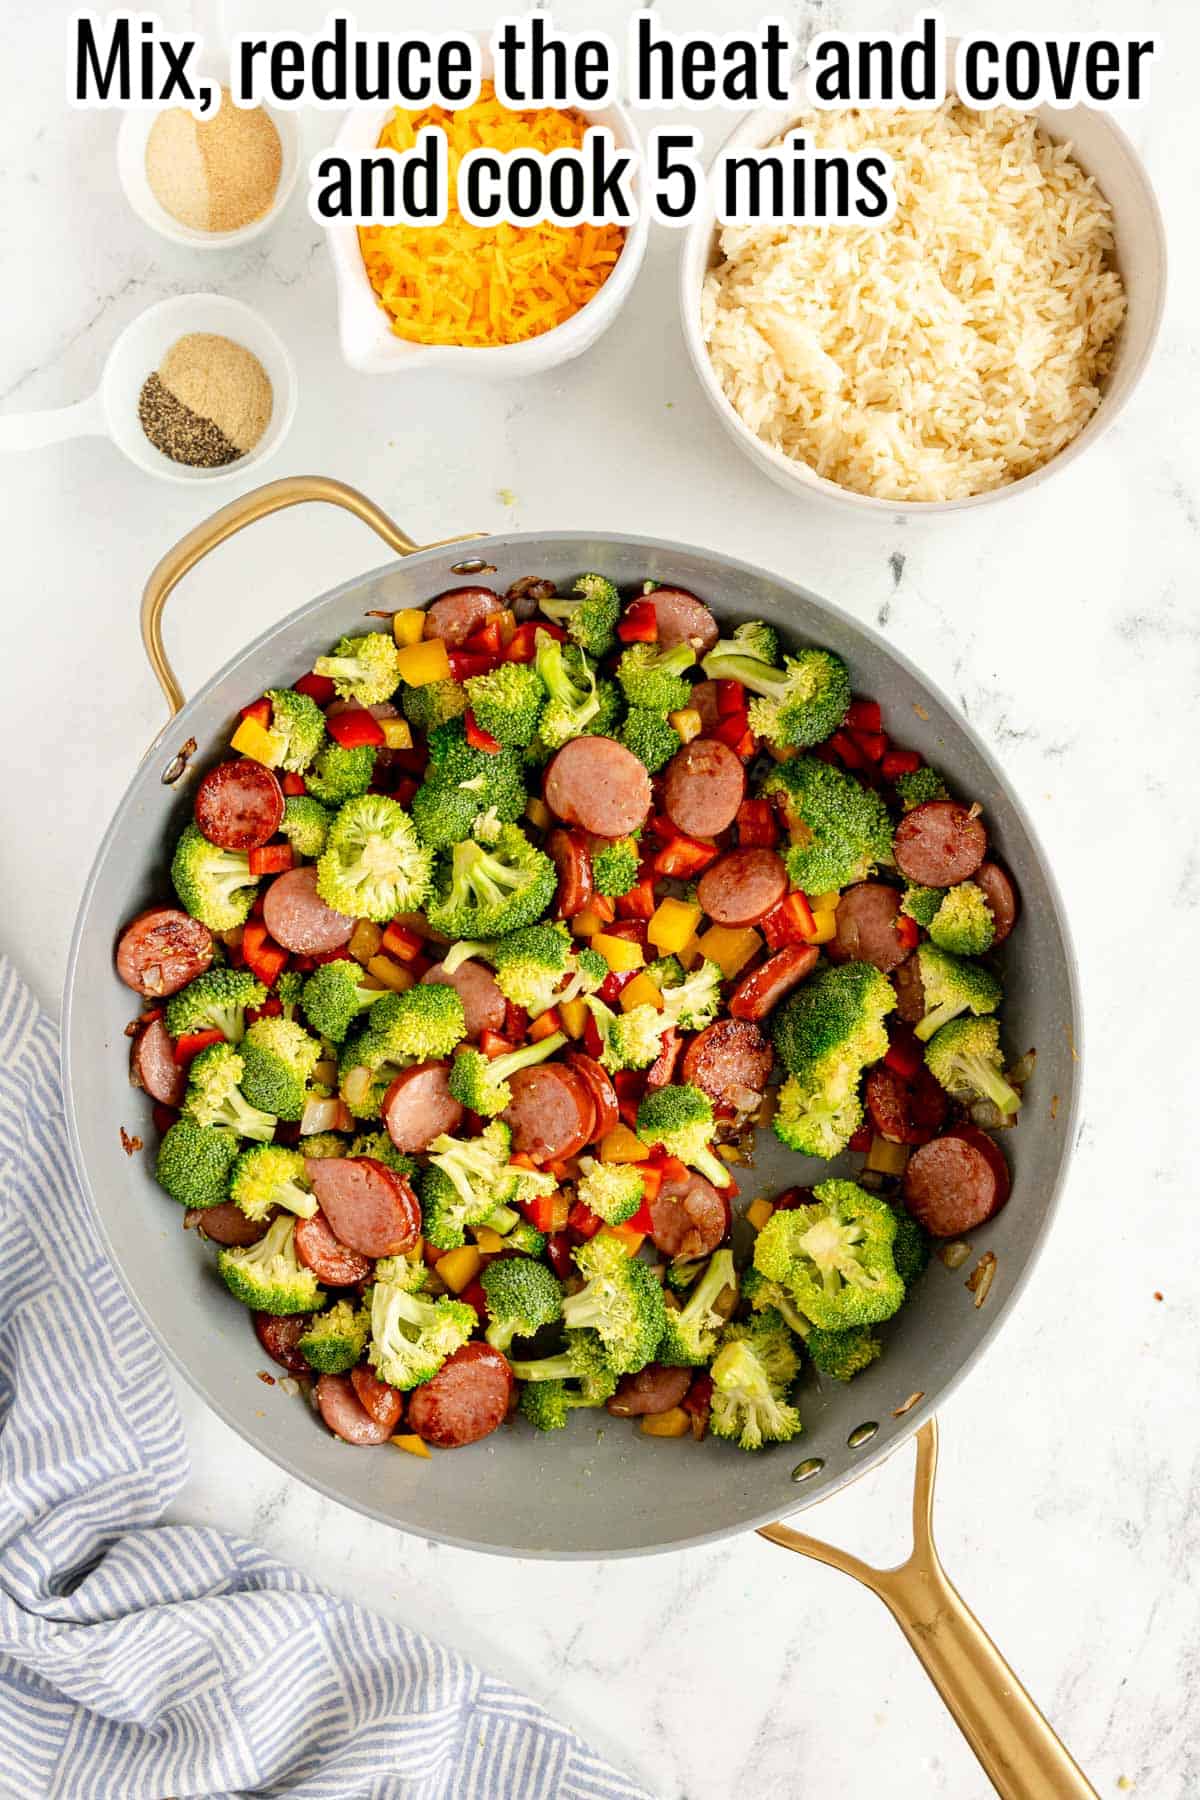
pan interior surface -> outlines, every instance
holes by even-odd
[[[827,1496],[895,1449],[928,1416],[978,1356],[1018,1294],[1046,1231],[1073,1138],[1080,1034],[1075,972],[1059,896],[1025,814],[989,754],[939,692],[879,637],[801,587],[715,553],[630,537],[560,533],[501,536],[421,553],[357,578],[302,607],[237,656],[169,723],[144,758],[101,846],[77,918],[64,999],[63,1050],[68,1117],[79,1173],[117,1269],[149,1326],[189,1382],[248,1441],[299,1478],[349,1506],[428,1538],[495,1553],[568,1557],[674,1549],[751,1527]],[[1022,918],[1007,948],[1005,1032],[1010,1057],[1036,1048],[1037,1064],[1018,1126],[1000,1139],[1013,1167],[1013,1197],[994,1221],[971,1236],[972,1257],[953,1273],[935,1257],[912,1300],[885,1329],[886,1355],[849,1385],[806,1377],[799,1399],[806,1432],[796,1442],[749,1456],[719,1442],[658,1441],[602,1412],[579,1411],[563,1431],[540,1435],[519,1420],[470,1449],[429,1459],[353,1450],[330,1435],[304,1403],[256,1379],[266,1360],[241,1306],[227,1295],[215,1272],[215,1253],[182,1229],[182,1212],[153,1181],[153,1153],[125,1156],[119,1127],[154,1142],[147,1100],[128,1084],[125,1030],[138,1004],[114,973],[113,948],[122,923],[169,889],[170,846],[189,816],[197,777],[226,745],[240,708],[269,686],[294,681],[341,635],[363,629],[364,613],[416,606],[467,580],[503,589],[522,575],[544,575],[560,583],[593,568],[629,589],[647,578],[688,588],[708,603],[723,624],[765,617],[789,639],[826,645],[848,661],[855,691],[880,700],[889,733],[940,769],[954,792],[981,802],[993,851],[1012,870],[1022,899]],[[852,1170],[788,1153],[769,1131],[759,1134],[754,1167],[737,1170],[742,1200]],[[964,1278],[988,1250],[997,1257],[985,1305],[977,1308]],[[162,779],[192,737],[200,748],[174,783]],[[453,565],[468,557],[493,566],[481,574],[458,573]],[[799,1484],[792,1472],[812,1461],[817,1470]]]

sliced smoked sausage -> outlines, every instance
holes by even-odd
[[[713,733],[721,719],[718,697],[718,683],[711,679],[705,679],[693,685],[688,705],[699,714],[704,733]]]
[[[349,1286],[366,1278],[372,1267],[371,1257],[340,1242],[324,1212],[319,1208],[309,1219],[297,1219],[293,1239],[297,1260],[314,1273],[319,1281],[333,1287]]]
[[[181,1105],[188,1085],[187,1069],[175,1061],[173,1041],[162,1020],[157,1018],[142,1028],[134,1039],[131,1048],[131,1079],[160,1104],[176,1108]]]
[[[357,1446],[378,1445],[387,1441],[393,1428],[378,1423],[362,1404],[349,1377],[343,1374],[322,1374],[316,1384],[315,1395],[317,1406],[325,1423],[334,1434],[345,1442]]]
[[[413,1390],[408,1399],[408,1422],[410,1429],[424,1440],[440,1448],[462,1447],[481,1439],[497,1428],[507,1416],[514,1383],[511,1368],[502,1354],[484,1341],[474,1340],[463,1345],[446,1360],[432,1379]]]
[[[916,1025],[925,1016],[926,1006],[919,957],[914,952],[891,973],[891,980],[897,996],[897,1012],[900,1020],[909,1025]]]
[[[918,1148],[909,1159],[903,1178],[904,1203],[910,1213],[935,1237],[954,1237],[970,1231],[992,1217],[1009,1197],[1011,1181],[1007,1163],[998,1145],[982,1130],[966,1124]]]
[[[366,1363],[349,1370],[351,1384],[360,1403],[376,1423],[389,1431],[393,1431],[403,1412],[403,1397],[399,1390],[378,1378]]]
[[[291,1374],[300,1375],[311,1373],[310,1366],[298,1348],[298,1340],[310,1329],[312,1314],[299,1314],[280,1316],[256,1311],[252,1316],[255,1332],[264,1350],[278,1364]]]
[[[732,851],[717,860],[699,878],[697,898],[704,912],[717,924],[734,927],[753,925],[780,904],[788,892],[789,880],[784,863],[774,850],[764,847],[750,847]]]
[[[606,1406],[609,1413],[619,1417],[650,1416],[668,1411],[680,1404],[691,1384],[694,1369],[651,1363],[636,1373],[623,1376]]]
[[[712,837],[732,824],[745,793],[745,771],[737,754],[719,739],[702,737],[685,744],[667,764],[663,778],[664,810],[678,830],[690,836],[704,838]]]
[[[744,1019],[721,1018],[702,1030],[689,1044],[684,1054],[682,1066],[682,1080],[699,1088],[715,1101],[738,1107],[751,1095],[761,1095],[766,1086],[773,1062],[773,1052],[757,1025]]]
[[[434,1061],[415,1064],[401,1071],[389,1087],[382,1106],[383,1122],[396,1148],[405,1153],[424,1152],[440,1134],[454,1132],[462,1121],[464,1109],[449,1091],[449,1066],[446,1062]]]
[[[615,1088],[607,1072],[597,1060],[583,1052],[573,1052],[567,1056],[566,1063],[583,1081],[589,1092],[595,1108],[595,1117],[589,1141],[600,1142],[620,1123],[619,1103]]]
[[[504,998],[491,972],[480,962],[468,958],[448,974],[442,963],[434,964],[422,977],[422,982],[447,985],[455,990],[463,1004],[465,1020],[465,1034],[468,1040],[478,1039],[484,1030],[500,1032],[505,1022],[506,1006]]]
[[[196,1226],[206,1238],[225,1247],[247,1247],[261,1240],[266,1233],[270,1220],[252,1221],[232,1202],[223,1202],[213,1207],[190,1210],[184,1219],[187,1227]]]
[[[570,919],[587,907],[592,899],[594,891],[593,869],[588,844],[582,834],[557,828],[546,839],[545,848],[556,868],[558,883],[555,899],[555,912],[559,918]]]
[[[278,779],[268,767],[249,758],[218,763],[204,775],[196,792],[194,808],[196,824],[206,839],[223,848],[234,851],[247,851],[265,844],[278,832],[284,811],[284,797]]]
[[[906,879],[915,885],[949,887],[974,876],[986,854],[988,844],[987,833],[981,819],[959,803],[946,800],[932,800],[919,805],[906,814],[897,826],[894,838],[894,854],[897,865]]]
[[[502,609],[503,603],[500,597],[488,588],[466,586],[444,592],[427,607],[423,635],[427,638],[438,638],[451,648],[460,646],[491,616]]]
[[[337,1240],[368,1258],[405,1254],[415,1246],[421,1234],[421,1209],[407,1179],[370,1157],[306,1158],[306,1177]]]
[[[658,631],[658,648],[668,651],[682,643],[688,643],[700,656],[711,650],[718,641],[719,633],[716,622],[708,607],[686,590],[665,586],[654,590],[644,597],[654,608]]]
[[[328,907],[317,893],[317,872],[314,866],[305,866],[279,875],[267,887],[263,901],[263,920],[272,938],[285,949],[302,955],[325,954],[345,944],[353,933],[355,920]]]
[[[909,953],[909,947],[902,943],[897,927],[902,896],[897,889],[875,882],[860,882],[846,889],[840,897],[835,913],[835,937],[825,945],[826,953],[833,962],[867,961],[886,975],[900,965]]]
[[[645,1089],[651,1091],[672,1084],[675,1079],[675,1073],[684,1048],[684,1038],[675,1027],[670,1027],[661,1035],[659,1055],[645,1072]]]
[[[516,1070],[509,1080],[512,1098],[502,1117],[512,1130],[512,1152],[529,1156],[537,1163],[560,1160],[575,1155],[591,1140],[596,1116],[596,1107],[587,1084],[576,1070],[559,1063],[543,1063]]]
[[[993,917],[995,928],[994,946],[1002,943],[1013,929],[1019,910],[1016,888],[1010,876],[999,864],[991,860],[984,860],[971,878],[982,890]]]
[[[628,836],[644,823],[652,798],[650,777],[645,765],[624,746],[605,736],[584,736],[571,740],[554,755],[545,774],[543,793],[548,808],[565,823],[578,825],[598,837],[617,838]]]
[[[213,954],[213,939],[210,929],[181,909],[161,906],[144,910],[125,927],[118,943],[116,955],[117,974],[128,986],[149,999],[171,996],[210,967]]]
[[[921,1145],[931,1141],[945,1121],[948,1104],[945,1092],[922,1063],[911,1079],[906,1079],[886,1063],[879,1063],[868,1071],[864,1085],[864,1098],[873,1128],[883,1138],[898,1144]]]
[[[819,961],[819,951],[814,945],[794,944],[781,948],[739,982],[728,1003],[728,1011],[734,1019],[756,1022],[764,1018],[809,974]]]
[[[689,1169],[684,1176],[664,1180],[656,1196],[648,1203],[651,1222],[651,1235],[656,1246],[664,1255],[681,1261],[709,1255],[719,1246],[729,1227],[729,1211],[726,1199],[707,1179]]]

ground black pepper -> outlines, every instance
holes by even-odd
[[[149,376],[141,389],[138,405],[138,420],[150,442],[171,460],[198,468],[217,468],[238,460],[245,453],[229,440],[216,424],[194,412],[173,395],[155,372]]]

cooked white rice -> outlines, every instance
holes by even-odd
[[[896,215],[883,228],[767,224],[720,229],[721,262],[707,275],[702,298],[702,327],[716,374],[735,410],[762,440],[842,487],[892,500],[931,501],[964,497],[1013,482],[1050,460],[1074,439],[1099,404],[1126,298],[1114,266],[1111,208],[1065,147],[1050,140],[1031,117],[1003,109],[977,114],[951,100],[937,112],[812,114],[797,121],[811,147],[886,150],[895,162]]]

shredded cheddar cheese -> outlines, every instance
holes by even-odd
[[[543,152],[582,145],[586,121],[576,110],[542,109],[517,113],[500,106],[491,83],[483,82],[479,99],[471,107],[452,112],[436,106],[415,112],[396,109],[380,136],[379,147],[401,152],[413,148],[423,127],[440,126],[447,135],[450,203],[445,223],[431,226],[377,225],[359,227],[359,240],[368,277],[398,336],[425,344],[492,347],[534,338],[569,319],[591,299],[608,277],[622,249],[625,233],[619,225],[562,227],[551,224],[470,226],[454,202],[459,164],[469,150],[483,146],[504,150],[528,148]]]

